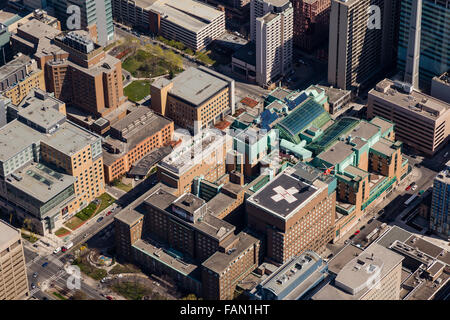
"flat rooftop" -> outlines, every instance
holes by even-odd
[[[342,141],[337,141],[336,143],[327,150],[321,153],[316,157],[320,159],[321,159],[331,164],[335,165],[340,163],[352,155],[354,151],[353,150],[353,146],[346,143]]]
[[[250,65],[255,66],[256,64],[256,46],[255,42],[249,42],[236,51],[233,55],[233,58],[237,59],[246,63]]]
[[[181,99],[195,106],[199,106],[228,86],[228,83],[222,79],[215,76],[198,68],[190,67],[172,80],[173,84],[173,88],[171,89],[169,94]]]
[[[66,115],[60,112],[54,108],[55,104],[54,102],[46,103],[41,100],[35,100],[32,102],[30,101],[26,102],[31,104],[25,106],[18,111],[18,115],[43,128],[47,130],[59,123],[65,122]]]
[[[83,128],[77,126],[70,122],[64,122],[58,130],[50,135],[44,137],[42,140],[44,142],[55,149],[69,156],[71,156],[85,147],[91,144],[100,139],[100,137],[88,131]]]
[[[286,219],[291,215],[296,213],[301,207],[310,201],[318,190],[315,186],[301,181],[285,173],[281,173],[265,186],[259,190],[247,200],[253,204],[276,216]]]
[[[8,175],[6,183],[26,193],[43,203],[47,202],[60,193],[68,188],[75,183],[75,177],[59,172],[57,172],[41,163],[34,163],[15,171],[13,175]],[[20,181],[13,177],[19,177]]]
[[[22,55],[0,67],[0,81],[8,77],[19,69],[28,64],[31,62],[31,58],[29,56],[25,55],[22,54]]]
[[[2,220],[0,220],[0,248],[8,244],[13,239],[20,238],[20,231]]]
[[[370,148],[380,153],[389,157],[393,155],[397,150],[392,147],[392,145],[395,143],[391,141],[386,139],[381,138],[378,142],[374,144],[374,145]]]
[[[367,286],[367,283],[371,283],[372,279],[378,279],[380,281],[391,272],[394,267],[401,263],[404,257],[376,243],[374,243],[364,251],[349,261],[340,271],[335,278],[334,285],[330,283],[325,286],[313,296],[313,300],[357,300],[367,293],[371,288]]]
[[[47,38],[48,39],[52,39],[61,33],[61,31],[53,27],[38,20],[34,19],[33,19],[24,24],[16,29],[19,31],[24,32],[28,34],[37,39]]]
[[[0,128],[0,161],[5,161],[9,159],[18,153],[30,146],[34,143],[38,143],[41,137],[39,133],[35,130],[29,127],[18,120],[14,120]]]
[[[144,216],[133,208],[128,207],[125,209],[120,211],[114,218],[130,226],[132,226],[133,225],[143,217]]]
[[[432,97],[418,91],[414,90],[410,93],[406,93],[401,89],[395,87],[393,81],[389,79],[385,79],[377,84],[375,88],[369,91],[369,95],[372,95],[377,98],[389,101],[398,107],[409,111],[432,120],[435,120],[440,117],[450,109],[450,104],[438,99]]]
[[[317,262],[322,262],[318,269],[313,269],[313,274],[325,265],[320,256],[314,252],[310,251],[307,251],[292,259],[280,267],[277,271],[273,273],[265,280],[261,283],[261,287],[272,292],[277,296],[278,296],[286,290],[293,290],[292,286],[299,278],[308,277],[308,274]],[[307,281],[307,278],[303,279]]]
[[[204,262],[201,264],[205,267],[219,274],[226,270],[234,260],[246,250],[250,247],[259,242],[259,240],[248,234],[244,232],[241,232],[235,237],[238,238],[236,245],[232,249],[227,252],[222,252],[218,251],[215,253]]]
[[[189,31],[196,33],[207,27],[212,22],[224,14],[224,12],[220,11],[213,7],[197,1],[189,0],[185,0],[181,1],[177,0],[161,0],[153,3],[148,9],[161,14],[161,18],[169,21]]]
[[[149,239],[138,239],[132,246],[156,260],[184,275],[189,276],[197,280],[196,270],[198,270],[198,266],[192,261],[183,256],[177,255],[172,252],[168,247],[164,246],[153,240]]]
[[[387,131],[393,127],[393,123],[392,123],[377,116],[378,117],[374,117],[370,122],[375,125],[381,128],[381,133],[383,134]]]
[[[336,275],[342,270],[347,263],[356,257],[361,253],[364,251],[360,248],[350,244],[348,244],[331,259],[328,262],[328,270],[332,273]]]

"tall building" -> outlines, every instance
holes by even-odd
[[[10,213],[20,222],[25,219],[29,219],[35,232],[44,235],[56,231],[71,217],[105,191],[101,139],[102,138],[68,121],[65,114],[65,104],[44,92],[33,92],[16,110],[17,119],[10,122],[0,130],[0,139],[2,146],[0,154],[0,205],[5,212]]]
[[[334,233],[336,198],[336,178],[323,176],[319,170],[300,162],[296,167],[288,168],[248,198],[246,204],[248,227],[261,235],[264,245],[266,258],[277,263],[283,263],[306,250],[313,250],[317,252],[322,252],[326,244],[333,239]]]
[[[74,107],[83,111],[88,116],[98,118],[110,115],[125,115],[125,111],[120,108],[127,100],[123,93],[123,82],[121,61],[110,55],[105,53],[104,48],[93,41],[86,31],[73,31],[63,34],[58,30],[37,20],[32,20],[17,29],[17,33],[13,37],[13,44],[22,52],[32,56],[38,61],[38,66],[44,70],[47,91],[54,92],[55,97]]]
[[[218,300],[233,299],[234,290],[238,282],[253,271],[258,266],[260,241],[246,232],[235,233],[235,226],[216,217],[214,212],[204,200],[189,193],[185,193],[178,197],[161,188],[152,191],[136,209],[128,208],[123,210],[115,217],[116,235],[116,247],[119,255],[138,264],[145,270],[158,274],[163,274],[175,280],[178,286],[205,298]],[[225,203],[219,210],[229,206]]]
[[[195,68],[191,67],[186,70],[171,80],[161,78],[152,83],[150,91],[152,97],[151,108],[155,111],[173,120],[175,124],[190,131],[194,134],[202,130],[212,126],[223,119],[227,114],[234,114],[235,104],[234,80],[212,70],[204,67]]]
[[[80,25],[81,29],[89,30],[90,35],[94,38],[97,43],[103,46],[114,39],[114,30],[111,0],[47,0],[48,7],[52,8],[57,18],[62,22],[61,26],[63,30],[71,30],[71,28],[68,24],[70,17],[73,12],[69,15],[67,12],[69,6],[77,6],[80,10],[81,17],[80,20]]]
[[[395,132],[398,139],[419,151],[424,153],[430,156],[443,147],[445,147],[449,138],[450,130],[450,104],[425,94],[401,82],[394,82],[388,79],[385,79],[376,85],[376,87],[369,92],[368,97],[367,115],[370,120],[373,116],[378,116],[391,121],[395,124]]]
[[[329,24],[331,4],[331,0],[294,0],[292,1],[294,12],[294,45],[310,52],[327,39],[324,35],[328,33],[329,28]]]
[[[422,3],[421,11],[422,11],[420,23],[420,36],[410,32],[411,28],[411,24],[415,25],[414,12],[414,7],[417,0],[403,0],[401,3],[401,8],[399,20],[399,39],[398,46],[397,67],[400,72],[405,72],[406,68],[409,42],[412,34],[420,40],[420,51],[419,74],[419,83],[420,87],[428,90],[431,85],[431,81],[434,76],[439,76],[450,69],[450,26],[449,22],[450,8],[450,0],[422,0],[417,2]]]
[[[381,72],[391,67],[395,61],[395,40],[397,17],[397,0],[350,0],[346,1],[332,0],[331,6],[329,38],[328,81],[330,85],[343,89],[355,91],[362,86],[369,86],[372,79]],[[377,11],[369,10],[370,6],[377,6],[380,10],[378,18]],[[379,25],[378,30],[377,21]]]
[[[279,77],[287,74],[292,69],[293,41],[293,20],[294,16],[292,4],[287,0],[270,1],[270,11],[262,16],[255,19],[256,66],[256,82],[260,85],[264,85],[269,84],[274,81]],[[264,9],[266,3],[264,1]]]
[[[433,184],[433,191],[431,207],[430,220],[430,229],[438,234],[442,235],[446,238],[450,237],[450,160],[446,165],[446,169],[440,172],[436,177]]]
[[[0,219],[0,300],[22,300],[27,299],[29,295],[25,256],[24,255],[22,239],[20,230],[16,229]]]
[[[334,275],[334,280],[323,287],[311,298],[314,300],[400,300],[400,296],[402,277],[402,262],[405,258],[401,255],[376,243],[374,243],[366,249],[346,263],[343,260],[339,271]],[[347,259],[343,254],[341,259]],[[338,259],[339,254],[334,259]]]

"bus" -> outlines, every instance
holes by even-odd
[[[408,206],[417,196],[417,194],[412,195],[409,199],[407,199],[404,204],[406,206]]]

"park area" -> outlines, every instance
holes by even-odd
[[[137,102],[143,99],[147,96],[150,95],[150,81],[146,80],[137,80],[135,81],[134,81],[124,88],[124,93],[129,99],[130,100],[134,102]]]
[[[152,78],[164,75],[175,75],[183,70],[183,63],[181,57],[170,50],[164,50],[160,47],[155,45],[145,45],[135,49],[133,53],[123,62],[123,68],[131,73],[134,78]]]

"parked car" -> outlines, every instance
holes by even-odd
[[[417,185],[413,185],[415,186],[412,186],[411,190],[412,188],[412,191],[415,191],[417,189]]]
[[[36,285],[33,283],[31,283],[31,288],[34,289],[36,288]]]
[[[360,230],[357,230],[354,234],[354,235],[358,235],[360,232]]]
[[[32,276],[33,278],[37,278],[38,274],[37,272],[34,272]]]
[[[101,217],[97,219],[97,222],[101,222],[103,219],[103,217]]]
[[[405,191],[409,191],[411,189],[411,185],[408,185],[405,190]]]
[[[106,296],[106,299],[110,300],[114,300],[114,298],[110,296]]]
[[[112,211],[107,211],[109,212],[105,215],[108,216],[112,214]]]
[[[60,252],[61,251],[61,247],[57,247],[53,252],[53,254],[56,254]]]
[[[42,265],[43,269],[44,268],[48,266],[48,262],[44,262]]]

